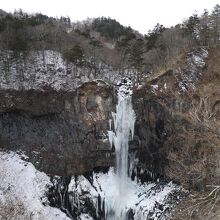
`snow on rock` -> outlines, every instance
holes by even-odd
[[[90,215],[86,214],[81,214],[79,217],[80,220],[93,220],[93,219]]]
[[[195,51],[189,54],[188,62],[193,66],[199,67],[202,68],[205,66],[205,60],[208,56],[208,51],[205,49],[201,48],[199,51]]]
[[[11,152],[10,153],[0,152],[0,174],[1,178],[0,185],[0,219],[21,220],[68,220],[69,218],[63,213],[59,209],[53,208],[48,205],[48,201],[46,196],[46,192],[51,183],[49,178],[46,174],[35,169],[35,167],[29,162],[24,161],[17,153]]]
[[[123,74],[117,70],[113,70],[111,66],[105,64],[100,62],[98,65],[99,71],[86,67],[78,67],[71,63],[67,63],[63,58],[61,53],[55,51],[49,50],[43,51],[32,51],[25,55],[23,53],[15,54],[11,51],[0,51],[0,89],[12,89],[19,90],[23,89],[30,90],[30,89],[43,90],[49,87],[55,90],[74,91],[78,87],[84,83],[90,81],[97,79],[102,80],[102,82],[112,83],[116,83],[123,75],[130,76],[134,78],[136,75],[133,70],[124,70]]]
[[[96,217],[100,217],[100,212],[104,215],[103,219],[110,219],[119,220],[118,218],[112,217],[112,213],[117,212],[117,209],[122,210],[128,213],[132,210],[133,216],[135,220],[153,219],[155,220],[159,219],[163,219],[167,213],[166,212],[174,206],[174,203],[178,202],[177,195],[176,200],[171,202],[171,198],[173,198],[175,193],[176,196],[182,189],[176,185],[171,182],[167,184],[151,183],[147,183],[141,184],[134,181],[127,181],[126,192],[124,195],[119,195],[121,196],[120,201],[116,200],[119,190],[116,183],[119,180],[113,169],[112,167],[108,173],[94,173],[90,181],[83,176],[76,178],[73,177],[69,186],[69,192],[72,196],[73,204],[79,203],[77,207],[80,209],[80,212],[85,212],[85,205],[89,200],[96,211]],[[81,219],[90,219],[90,217],[82,217]],[[83,213],[85,214],[81,216],[85,215],[89,213]],[[119,206],[123,205],[123,207]]]
[[[175,72],[175,74],[178,79],[179,88],[184,92],[188,91],[190,89],[194,90],[195,89],[195,85],[197,82],[202,73],[202,71],[205,66],[206,65],[205,60],[208,56],[208,52],[207,50],[203,48],[200,48],[188,54],[187,62],[187,66],[186,68],[182,70],[178,69]]]
[[[158,89],[158,85],[151,85],[152,89],[152,92],[156,94],[156,92]]]

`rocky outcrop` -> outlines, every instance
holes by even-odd
[[[188,188],[199,190],[204,190],[209,185],[214,183],[218,184],[220,180],[218,168],[220,139],[218,127],[219,123],[218,114],[219,90],[217,86],[219,82],[217,71],[214,72],[213,59],[215,59],[216,67],[220,56],[216,56],[216,51],[210,51],[209,57],[206,56],[207,52],[203,49],[199,49],[187,55],[184,63],[176,69],[171,69],[157,77],[147,80],[145,85],[136,89],[133,98],[133,104],[137,117],[135,131],[136,136],[139,138],[139,153],[140,165],[155,173],[155,176],[164,176],[176,181]]]
[[[59,175],[76,174],[85,172],[95,167],[104,166],[109,166],[113,164],[113,156],[106,136],[106,132],[109,125],[108,121],[111,113],[114,109],[114,96],[112,87],[101,82],[92,82],[84,84],[75,91],[55,91],[54,89],[48,88],[43,91],[39,90],[0,90],[0,147],[6,150],[23,151],[29,156],[29,160],[39,169],[43,170],[50,174]]]

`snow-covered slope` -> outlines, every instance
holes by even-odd
[[[69,198],[73,207],[71,208],[77,210],[79,214],[78,219],[82,220],[87,219],[91,219],[95,216],[102,219],[111,219],[111,213],[117,209],[121,209],[133,215],[134,219],[138,220],[147,218],[160,219],[167,215],[167,210],[171,208],[174,202],[178,201],[178,196],[181,189],[175,185],[171,183],[165,185],[156,183],[146,184],[140,184],[134,181],[129,181],[127,188],[127,195],[122,195],[125,200],[121,208],[119,203],[115,200],[118,191],[116,182],[117,178],[112,167],[108,173],[93,173],[92,182],[83,176],[73,177],[69,187]],[[0,174],[1,178],[0,185],[0,220],[70,220],[67,216],[58,209],[50,207],[46,195],[48,188],[52,184],[49,177],[44,173],[39,171],[30,163],[23,160],[25,156],[12,152],[6,153],[0,151]],[[88,202],[92,205],[94,209],[92,214],[87,208]]]
[[[45,194],[48,188],[51,184],[49,177],[44,173],[36,170],[32,164],[21,159],[22,156],[20,156],[16,153],[11,152],[9,153],[0,152],[0,178],[1,176],[0,185],[0,219],[3,220],[55,220],[68,220],[69,218],[63,213],[58,209],[50,207]]]

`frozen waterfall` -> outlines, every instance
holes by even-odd
[[[127,184],[130,180],[128,178],[128,159],[129,143],[129,139],[132,138],[133,140],[134,131],[135,117],[135,113],[132,107],[132,92],[131,88],[132,82],[126,79],[123,84],[119,87],[118,94],[118,103],[116,107],[116,112],[112,114],[114,127],[114,131],[112,130],[108,131],[108,134],[110,145],[115,147],[116,157],[116,176],[115,183],[117,187],[117,192],[116,193],[114,207],[115,205],[115,218],[124,219],[123,214],[123,209],[125,208],[126,200],[127,188]],[[110,128],[111,130],[111,125]]]
[[[113,143],[115,147],[116,157],[116,171],[119,178],[123,179],[127,178],[128,170],[128,144],[130,136],[133,138],[134,132],[135,115],[134,111],[132,107],[131,92],[130,88],[125,85],[124,85],[119,88],[118,95],[118,103],[116,107],[116,113],[112,113],[113,120],[114,124],[114,131],[108,131],[109,140],[112,147]]]
[[[133,139],[134,133],[134,126],[136,117],[132,105],[132,82],[126,79],[120,85],[118,89],[118,102],[116,106],[116,111],[112,113],[112,119],[109,120],[109,128],[108,135],[110,146],[115,148],[116,158],[116,168],[110,167],[107,173],[99,172],[93,172],[89,178],[82,175],[74,178],[73,176],[68,188],[70,202],[72,206],[73,211],[77,210],[79,220],[89,219],[114,220],[142,220],[151,219],[158,220],[165,216],[169,210],[179,199],[172,199],[180,189],[175,184],[171,183],[164,184],[159,182],[149,183],[151,182],[141,183],[140,181],[131,179],[128,174],[131,173],[134,166],[136,154],[133,152],[129,152],[129,141]]]

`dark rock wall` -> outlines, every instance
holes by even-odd
[[[219,102],[219,78],[217,66],[219,65],[219,58],[214,51],[206,61],[206,65],[203,64],[197,68],[186,67],[189,64],[183,64],[183,67],[176,70],[170,70],[152,79],[147,80],[143,87],[134,89],[133,104],[137,117],[135,130],[135,134],[138,138],[139,157],[140,165],[155,173],[155,176],[162,176],[175,181],[181,184],[186,188],[197,190],[206,190],[208,185],[220,183],[219,172],[219,163],[220,153],[219,155],[220,137],[219,130],[220,122],[218,116],[218,111],[216,106]],[[193,70],[191,73],[192,77],[187,73],[189,68]],[[185,81],[180,78],[184,76]],[[197,76],[195,81],[195,74]]]
[[[163,107],[157,102],[155,100],[147,99],[147,97],[143,98],[139,98],[134,95],[133,102],[134,109],[136,113],[135,136],[137,136],[139,140],[138,143],[139,146],[137,155],[140,164],[143,168],[148,170],[153,173],[153,175],[157,176],[161,176],[163,173],[163,167],[166,162],[166,158],[163,152],[163,146],[166,139],[168,133],[170,133],[171,128],[169,124],[169,115]]]
[[[0,147],[9,150],[19,150],[23,151],[28,155],[30,160],[40,169],[45,171],[50,174],[60,175],[78,173],[82,173],[95,167],[113,165],[113,155],[108,142],[106,134],[109,125],[108,121],[115,105],[114,97],[112,88],[106,85],[100,85],[95,82],[87,83],[80,87],[74,92],[66,92],[50,90],[42,91],[30,90],[32,91],[1,91],[0,94]]]

